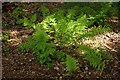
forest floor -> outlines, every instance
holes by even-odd
[[[84,44],[89,45],[94,48],[94,47],[99,46],[109,49],[107,53],[111,55],[114,58],[106,63],[106,66],[104,71],[102,73],[96,69],[95,69],[88,65],[88,63],[82,58],[79,57],[80,66],[80,69],[74,72],[73,76],[69,77],[66,76],[65,66],[64,66],[62,62],[60,62],[56,61],[56,64],[55,64],[53,69],[48,69],[47,67],[43,66],[36,62],[35,57],[30,53],[23,53],[17,50],[18,45],[21,43],[24,38],[29,36],[29,34],[33,31],[32,29],[28,29],[22,28],[18,26],[13,28],[3,28],[2,32],[4,33],[9,32],[9,39],[6,41],[2,42],[3,49],[2,50],[2,67],[3,65],[2,76],[4,78],[34,78],[47,79],[63,80],[70,79],[76,80],[81,78],[88,79],[92,80],[96,78],[108,78],[112,80],[118,80],[120,79],[119,75],[120,68],[119,63],[120,65],[120,34],[118,34],[117,23],[115,23],[119,21],[114,20],[114,18],[110,18],[110,23],[113,29],[115,29],[110,32],[107,32],[103,34],[99,35],[98,34],[95,38],[85,39]],[[12,15],[9,13],[3,13],[2,15],[5,21],[10,21],[12,24],[12,20],[9,20],[9,18],[7,14]],[[91,40],[95,42],[99,42],[102,44],[94,44],[94,46],[91,42]],[[74,50],[70,53],[74,53],[74,54],[76,53]],[[53,4],[49,4],[50,6]],[[55,4],[54,6],[56,6]]]

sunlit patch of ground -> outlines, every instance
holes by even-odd
[[[120,43],[120,37],[117,33],[113,32],[106,32],[106,33],[95,36],[92,38],[86,38],[82,41],[83,43],[83,44],[91,46],[93,48],[98,48],[99,47],[111,50],[111,51],[115,51],[116,53],[115,45],[118,43]]]
[[[32,34],[33,30],[31,29],[23,29],[19,30],[19,31],[15,29],[16,30],[3,31],[5,32],[9,32],[7,36],[8,36],[7,43],[9,45],[15,47],[13,46],[17,46],[21,43],[22,43],[23,40]]]

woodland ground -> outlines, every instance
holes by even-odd
[[[66,77],[65,74],[65,69],[61,62],[56,61],[56,64],[55,64],[53,69],[48,69],[48,68],[37,63],[34,57],[31,53],[24,53],[17,51],[18,44],[21,43],[24,38],[28,36],[33,31],[30,29],[26,29],[14,24],[15,21],[11,19],[10,18],[12,9],[13,10],[13,5],[19,5],[19,3],[16,3],[12,4],[5,4],[8,6],[2,6],[4,7],[3,10],[5,10],[3,14],[2,15],[2,19],[5,23],[6,21],[6,25],[3,25],[2,33],[10,32],[10,34],[8,34],[9,38],[9,40],[2,42],[3,49],[2,50],[2,64],[3,68],[2,72],[2,76],[4,79],[7,78],[13,78],[11,79],[20,78],[36,78],[45,79],[50,80],[48,79],[63,80],[70,79],[74,80],[82,78],[86,79],[95,80],[95,78],[108,78],[111,80],[118,80],[120,79],[119,75],[120,68],[119,63],[120,65],[120,34],[118,34],[119,31],[117,26],[118,20],[116,20],[116,17],[111,17],[108,19],[110,24],[111,24],[113,30],[112,32],[108,32],[104,34],[99,35],[94,39],[86,39],[86,41],[84,41],[84,44],[89,44],[93,47],[95,47],[95,45],[90,44],[90,40],[98,41],[99,42],[104,41],[100,46],[104,47],[108,49],[108,54],[112,55],[113,59],[112,61],[106,62],[107,66],[106,65],[105,69],[102,74],[97,70],[89,66],[86,61],[85,61],[81,58],[79,58],[80,65],[80,69],[75,72],[72,77]],[[51,11],[53,7],[59,7],[63,5],[62,3],[47,3],[47,7],[48,5]],[[30,9],[28,10],[34,11],[33,4],[35,3],[26,3],[25,9]],[[71,53],[71,54],[75,54],[76,52],[74,49]]]

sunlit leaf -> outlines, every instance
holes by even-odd
[[[25,16],[24,21],[23,25],[25,26],[28,26],[30,23],[28,19],[28,18],[27,19]]]

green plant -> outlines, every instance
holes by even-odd
[[[41,7],[42,16],[45,18],[48,14],[49,16],[49,10],[45,5],[44,3]]]
[[[56,51],[57,54],[56,55],[57,60],[63,61],[63,63],[66,59],[66,53],[62,51]]]
[[[72,73],[72,72],[76,70],[77,68],[78,70],[78,61],[73,57],[69,55],[68,54],[65,62],[66,68],[70,76]]]
[[[9,34],[11,33],[7,32],[2,32],[2,36],[3,34],[2,39],[3,42],[8,40],[9,38]]]
[[[21,6],[16,7],[13,11],[12,14],[13,14],[12,17],[13,18],[16,20],[16,24],[21,24],[21,25],[26,27],[27,28],[35,28],[35,24],[37,19],[37,14],[36,13],[32,14],[30,12],[24,11],[26,12],[22,11],[22,7],[20,7],[24,5],[22,3]]]
[[[35,28],[35,22],[37,19],[37,14],[36,13],[34,14],[29,18],[25,17],[22,19],[18,19],[17,22],[18,24],[22,24],[24,26],[28,28]]]
[[[91,28],[86,31],[82,34],[81,35],[79,38],[78,36],[78,40],[82,40],[84,38],[89,37],[93,37],[99,34],[105,33],[106,31],[110,31],[110,28],[107,26],[101,27],[103,26],[99,26],[97,27],[95,26]]]
[[[21,50],[26,51],[27,49],[27,51],[31,50],[35,55],[37,58],[38,62],[41,62],[39,63],[49,66],[47,67],[51,67],[54,65],[52,64],[53,60],[52,59],[55,54],[53,53],[55,53],[55,49],[52,43],[47,43],[48,39],[48,35],[43,31],[41,30],[39,30],[35,32],[31,38],[28,38],[26,39],[27,43],[21,44],[20,43]]]
[[[104,13],[97,14],[93,16],[89,17],[88,15],[84,14],[86,12],[80,12],[82,13],[78,14],[78,9],[80,8],[76,7],[76,6],[71,9],[58,9],[52,14],[47,14],[48,10],[45,6],[43,6],[42,13],[44,17],[44,19],[42,22],[38,23],[35,24],[36,18],[36,14],[29,18],[26,18],[22,19],[20,23],[27,27],[33,27],[35,30],[34,34],[30,37],[25,40],[25,43],[20,44],[21,49],[24,51],[31,51],[36,57],[38,62],[44,65],[46,65],[50,68],[54,66],[54,64],[55,60],[59,60],[64,62],[66,66],[66,68],[69,74],[70,74],[78,68],[78,61],[73,57],[67,54],[67,49],[73,49],[72,45],[73,47],[74,45],[76,49],[77,48],[79,47],[79,49],[85,51],[86,54],[84,56],[85,59],[90,62],[90,66],[91,65],[99,70],[103,70],[105,65],[105,61],[108,59],[112,59],[107,57],[107,54],[102,53],[102,50],[100,51],[95,50],[81,44],[81,40],[87,37],[92,37],[99,34],[103,33],[109,30],[108,26],[102,24],[98,22],[100,22],[104,21],[106,11],[104,11]],[[98,25],[98,26],[93,25],[95,26],[89,28],[89,25],[93,24],[96,20],[99,24]],[[57,45],[61,47],[57,48]],[[34,24],[33,25],[33,26],[30,25]],[[66,48],[66,49],[63,48],[67,47]]]
[[[6,45],[3,45],[2,48],[3,52],[9,52],[10,51],[10,47]]]
[[[96,50],[84,45],[80,45],[79,50],[83,50],[84,52],[84,57],[88,62],[89,60],[90,65],[93,66],[93,67],[99,69],[97,70],[102,70],[103,71],[105,67],[105,61],[108,60],[112,59],[112,57],[111,56],[107,54],[102,52],[102,50],[100,51]]]
[[[11,17],[15,19],[17,24],[21,24],[22,23],[22,19],[23,17],[27,17],[30,13],[28,12],[24,12],[22,11],[22,7],[20,5],[14,9],[12,13],[12,16]],[[21,5],[23,5],[22,3]]]

